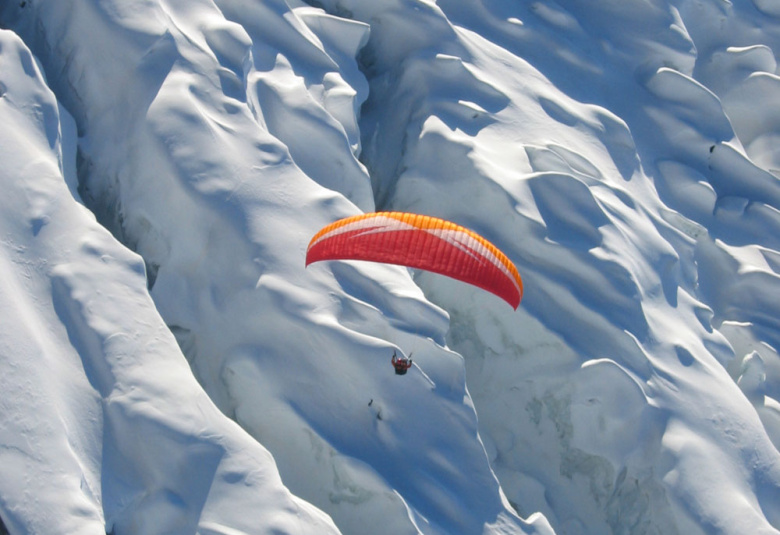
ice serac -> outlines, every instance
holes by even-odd
[[[362,55],[372,91],[363,109],[363,160],[371,174],[379,209],[422,212],[474,228],[508,254],[523,275],[526,291],[519,314],[505,315],[480,296],[422,272],[416,278],[428,297],[450,312],[448,344],[465,357],[470,390],[480,417],[480,431],[506,494],[521,512],[542,510],[557,531],[568,533],[743,533],[776,533],[780,526],[780,457],[776,448],[778,373],[776,307],[761,295],[778,295],[778,180],[774,144],[780,125],[775,117],[778,22],[759,2],[488,2],[449,0],[426,2],[322,1],[331,12],[347,11],[360,20],[373,21],[370,41]],[[425,38],[403,39],[409,30],[397,13],[411,4],[430,29]],[[386,51],[392,39],[402,39],[405,45]],[[714,60],[728,68],[725,80]]]
[[[33,56],[16,34],[0,29],[0,185],[0,272],[3,280],[0,305],[5,312],[0,327],[0,385],[4,395],[0,410],[0,516],[11,533],[268,533],[339,533],[329,516],[291,494],[282,483],[271,454],[220,412],[196,381],[175,340],[158,313],[147,290],[143,259],[117,242],[81,203],[73,186],[76,128],[68,114],[60,111]]]
[[[329,514],[341,532],[353,534],[553,533],[541,514],[523,521],[504,497],[479,438],[476,415],[466,387],[462,357],[446,348],[447,315],[427,301],[405,268],[351,264],[303,268],[307,239],[328,222],[374,208],[373,192],[364,166],[358,160],[357,111],[367,92],[353,56],[366,38],[368,26],[293,2],[189,1],[109,2],[59,0],[4,4],[1,22],[15,29],[35,51],[59,100],[73,113],[79,133],[78,156],[79,193],[105,226],[143,258],[153,301],[186,355],[193,373],[215,404],[271,452],[286,488]],[[200,478],[217,459],[211,447],[195,447],[190,457],[176,425],[197,426],[187,415],[203,409],[183,402],[171,415],[150,396],[136,401],[131,387],[122,407],[109,406],[112,417],[153,410],[175,463],[124,465],[102,475],[104,480],[120,479],[133,488],[157,490],[138,505],[153,518],[166,518],[175,505],[194,522],[198,503],[241,503],[219,485],[202,495],[203,486],[176,477],[191,464],[203,469],[188,477]],[[274,506],[280,506],[279,528],[258,527],[246,532],[318,533],[322,530],[285,524],[290,507],[280,499],[254,511],[275,522]],[[78,308],[86,278],[79,263],[60,274],[59,295]],[[183,388],[178,377],[149,365],[158,396]],[[393,350],[414,354],[415,367],[399,383],[389,363]],[[142,455],[147,443],[126,444],[134,435],[119,424],[115,434],[125,456]],[[301,505],[302,523],[322,520],[325,532],[336,529],[309,505]],[[236,492],[245,485],[241,471],[214,478]],[[124,363],[135,339],[108,335],[100,334],[123,348]],[[170,479],[195,493],[180,496],[167,493]],[[124,306],[106,317],[133,317],[133,308]],[[114,518],[119,518],[124,502],[116,498]],[[90,319],[105,327],[101,312]],[[215,431],[210,440],[220,442],[222,432]]]
[[[780,20],[772,0],[572,0],[520,2],[513,0],[28,0],[0,3],[0,26],[13,28],[41,61],[49,86],[76,120],[78,186],[64,165],[66,183],[122,242],[141,255],[155,305],[212,402],[202,396],[159,319],[148,319],[141,263],[92,223],[82,243],[46,201],[55,189],[9,179],[2,268],[11,282],[0,294],[21,303],[0,327],[9,360],[3,383],[18,419],[2,419],[14,453],[27,435],[51,447],[23,459],[24,475],[55,466],[46,497],[66,495],[47,510],[85,530],[146,533],[152,519],[169,532],[265,531],[412,534],[601,533],[775,534],[780,530],[780,309],[780,212],[777,91]],[[506,253],[525,279],[525,298],[516,313],[494,296],[438,276],[353,261],[303,267],[307,242],[319,228],[344,217],[375,210],[398,210],[444,218],[480,233]],[[14,141],[30,128],[13,126],[0,172],[28,177],[32,147],[57,154],[55,108],[32,103],[19,109],[32,129],[28,144]],[[20,488],[26,479],[4,464],[0,514],[12,530],[47,522]],[[9,47],[22,69],[0,70],[0,104],[7,113],[15,102],[8,72],[35,72],[35,61]],[[392,351],[413,355],[415,366],[401,379],[389,367]],[[246,507],[264,520],[250,529],[223,520]],[[279,475],[264,451],[215,412],[212,401],[272,453]],[[70,354],[47,362],[51,376],[28,355]],[[44,381],[47,393],[32,399],[25,387]],[[35,314],[47,307],[57,318],[36,326]],[[104,309],[104,296],[123,296],[123,307]],[[62,229],[57,254],[41,246]],[[56,335],[56,347],[32,348]],[[156,461],[158,441],[169,455]]]

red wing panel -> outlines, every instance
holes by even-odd
[[[364,260],[402,265],[437,273],[474,285],[499,296],[516,309],[522,297],[522,282],[514,265],[496,247],[476,233],[450,222],[427,216],[394,212],[381,212],[345,218],[325,227],[313,237],[307,252],[306,265],[323,260]]]

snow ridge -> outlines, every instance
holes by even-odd
[[[664,0],[619,2],[474,0],[214,0],[30,0],[0,5],[0,51],[0,178],[4,185],[1,228],[4,318],[0,330],[2,385],[0,515],[10,532],[455,534],[544,533],[776,533],[780,532],[780,200],[777,99],[780,15],[769,1]],[[390,266],[345,261],[304,267],[306,244],[319,228],[339,218],[378,209],[410,211],[445,218],[479,232],[503,251],[519,268],[526,292],[517,313],[495,296],[439,276]],[[409,375],[395,378],[388,362],[393,351],[414,356]]]

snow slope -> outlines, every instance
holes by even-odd
[[[329,517],[293,495],[283,486],[271,454],[218,411],[194,379],[170,331],[165,327],[147,291],[142,259],[119,244],[77,200],[73,170],[73,145],[66,147],[63,140],[75,141],[74,124],[59,108],[30,53],[15,34],[0,31],[0,70],[3,76],[0,105],[2,172],[2,271],[3,277],[2,366],[2,518],[10,533],[160,533],[220,533],[231,530],[338,533]]]
[[[508,0],[286,0],[16,0],[1,5],[0,76],[3,275],[2,380],[0,515],[11,533],[423,533],[427,534],[778,533],[780,529],[780,171],[777,52],[780,48],[780,12],[769,0],[657,0],[512,2]],[[448,279],[395,267],[346,261],[302,267],[306,244],[317,229],[337,218],[374,209],[410,210],[449,219],[482,233],[517,263],[526,293],[517,313],[496,297]],[[393,350],[414,354],[414,370],[397,378],[388,363]]]

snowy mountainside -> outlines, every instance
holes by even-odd
[[[428,295],[452,314],[448,343],[466,357],[467,376],[496,471],[509,497],[521,511],[542,510],[559,532],[662,532],[761,531],[778,527],[777,436],[778,231],[777,164],[771,141],[778,131],[771,112],[759,121],[744,117],[742,109],[772,109],[777,79],[777,20],[761,6],[707,2],[556,3],[442,2],[429,9],[452,21],[456,36],[433,38],[402,64],[379,65],[364,112],[372,127],[365,138],[364,155],[383,208],[421,211],[467,224],[486,233],[517,262],[528,286],[522,308],[533,317],[520,319],[465,304],[448,282],[422,274],[418,279]],[[705,488],[728,488],[737,469],[723,458],[742,458],[749,443],[753,488],[738,487],[747,498],[737,514],[728,494],[698,498]],[[733,436],[736,448],[706,436]],[[726,508],[731,512],[730,523],[714,519]],[[729,467],[712,473],[702,468],[712,463]],[[728,370],[748,395],[743,397],[727,374]],[[730,67],[714,70],[717,61]],[[754,90],[760,78],[765,90]]]
[[[211,2],[181,5],[168,3],[136,5],[56,2],[19,7],[7,18],[36,52],[63,104],[71,110],[79,130],[78,170],[81,195],[107,227],[145,258],[151,293],[161,315],[177,338],[198,379],[213,400],[272,453],[284,482],[295,493],[325,510],[346,533],[550,532],[540,515],[529,525],[517,516],[503,496],[478,436],[476,415],[466,391],[462,358],[445,348],[446,314],[426,302],[406,270],[397,267],[319,266],[304,270],[302,255],[310,235],[335,216],[359,212],[354,202],[373,208],[369,178],[352,152],[357,143],[333,117],[343,113],[346,98],[354,117],[357,100],[318,38],[283,6],[240,4],[252,13],[246,28],[230,21],[230,4],[223,6],[225,17]],[[136,489],[131,489],[103,507],[107,528],[121,534],[136,529],[123,518],[145,516],[136,506]],[[347,49],[352,63],[366,26],[321,15],[333,46]],[[337,167],[341,195],[318,184],[318,179],[333,187],[334,174],[322,167],[314,177],[302,172],[304,156],[292,144],[310,136],[309,125],[324,142],[310,154],[313,175],[318,160]],[[388,363],[393,347],[417,342],[417,370],[398,383]],[[257,34],[273,42],[254,44],[250,36]],[[180,508],[193,515],[198,509],[185,501]],[[338,151],[327,139],[341,140]]]
[[[194,533],[224,533],[226,529],[250,531],[261,530],[339,532],[325,514],[291,494],[282,484],[270,453],[223,416],[195,380],[172,335],[157,312],[147,290],[143,259],[119,244],[75,198],[73,160],[65,152],[64,138],[75,139],[73,120],[61,115],[53,94],[48,90],[32,56],[17,35],[3,29],[0,33],[0,70],[2,77],[0,152],[2,159],[2,260],[3,284],[2,359],[2,474],[0,510],[9,533]]]
[[[28,459],[0,481],[0,517],[15,532],[212,533],[777,533],[780,528],[780,279],[780,201],[777,100],[780,14],[769,0],[584,1],[418,0],[250,0],[29,0],[0,6],[3,112],[4,252],[9,317],[3,328],[5,384],[12,395],[4,405],[4,467]],[[490,238],[516,263],[525,282],[525,297],[517,313],[493,296],[445,278],[398,267],[348,262],[302,267],[307,240],[323,225],[343,216],[376,209],[415,211],[453,220]],[[410,375],[394,378],[388,359],[393,350],[415,354]],[[81,203],[93,213],[131,253],[101,229]]]

